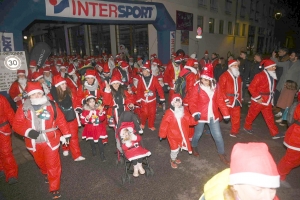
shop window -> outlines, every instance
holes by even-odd
[[[243,24],[242,29],[242,36],[245,36],[246,28],[246,24]]]
[[[209,18],[209,33],[214,33],[214,24],[215,26],[214,20],[215,22],[214,18]]]
[[[220,20],[219,23],[219,34],[223,34],[224,24],[224,20]]]
[[[234,35],[238,36],[239,34],[239,23],[235,23],[235,26]]]
[[[80,25],[82,26],[76,26],[68,28],[69,40],[70,50],[70,54],[75,55],[79,54],[79,55],[83,56],[86,55],[85,43],[84,36],[85,32],[84,29],[84,25]]]
[[[202,32],[203,32],[204,24],[203,16],[199,16],[198,14],[197,19],[197,28],[200,27],[202,28]]]
[[[228,22],[228,35],[232,35],[232,22]]]

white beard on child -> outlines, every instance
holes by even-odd
[[[181,119],[183,117],[184,113],[184,108],[185,107],[181,106],[177,108],[175,106],[174,113],[174,114],[177,119]]]
[[[44,95],[40,98],[38,98],[30,99],[32,105],[41,105],[45,104],[48,100],[46,96]]]
[[[231,67],[230,70],[233,75],[233,76],[238,77],[240,74],[239,69]]]
[[[267,69],[268,74],[274,79],[277,80],[277,76],[275,71],[268,71]]]

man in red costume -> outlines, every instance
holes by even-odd
[[[148,126],[150,130],[154,131],[156,130],[154,126],[155,119],[156,115],[156,93],[157,91],[160,98],[162,104],[165,100],[164,94],[163,90],[156,77],[151,74],[151,70],[150,61],[147,61],[142,68],[142,74],[143,74],[139,80],[137,88],[137,102],[142,104],[141,105],[141,111],[140,115],[141,119],[141,125],[142,129],[144,129],[146,122],[147,118],[148,120]]]
[[[25,70],[17,70],[17,80],[13,82],[8,92],[10,96],[13,99],[14,103],[15,101],[18,108],[22,103],[24,103],[24,99],[22,98],[22,94],[24,93],[26,85],[27,85],[27,79],[25,74]]]
[[[12,133],[11,126],[13,122],[15,114],[8,101],[3,95],[0,95],[0,177],[1,177],[5,175],[7,183],[12,184],[17,183],[18,172],[18,168],[17,164],[13,155],[12,149],[11,134]]]
[[[115,68],[114,69],[112,73],[112,76],[120,76],[123,84],[126,86],[130,85],[132,82],[132,75],[131,71],[132,73],[131,67],[129,67],[129,64],[125,61],[120,60],[120,66]]]
[[[57,104],[52,104],[43,93],[40,83],[36,82],[28,82],[26,89],[28,97],[22,105],[17,110],[13,124],[13,130],[25,138],[26,147],[33,156],[36,163],[45,177],[45,182],[49,184],[49,190],[52,194],[54,198],[58,198],[61,196],[59,191],[60,187],[61,167],[60,157],[58,152],[60,144],[60,139],[63,143],[67,143],[66,139],[71,136],[63,114],[59,109]]]
[[[239,70],[238,62],[235,60],[230,60],[228,63],[228,70],[221,75],[219,79],[219,94],[224,97],[223,98],[229,110],[231,118],[231,131],[230,136],[233,137],[238,137],[236,136],[239,132],[240,126],[240,121],[241,105],[242,107],[241,100],[241,88],[242,84]]]
[[[252,124],[256,117],[261,112],[272,136],[272,139],[276,139],[284,137],[284,134],[279,132],[274,120],[274,115],[272,111],[273,99],[273,95],[276,87],[275,84],[275,80],[277,79],[275,69],[276,71],[276,63],[270,59],[265,59],[260,64],[264,66],[264,70],[256,75],[249,85],[248,89],[251,94],[251,104],[246,117],[244,127],[245,131],[251,134],[255,131],[252,130]]]
[[[164,76],[164,84],[169,86],[170,87],[169,96],[171,97],[174,93],[174,84],[178,77],[183,66],[181,64],[181,57],[177,56],[178,57],[175,57],[173,62],[168,64],[165,71]],[[171,102],[170,98],[169,101],[170,102]]]

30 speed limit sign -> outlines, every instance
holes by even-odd
[[[9,69],[10,70],[16,70],[20,68],[21,66],[21,59],[18,57],[14,55],[9,55],[11,56],[7,56],[4,61],[4,63],[5,67]]]

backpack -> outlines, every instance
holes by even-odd
[[[179,76],[177,80],[175,82],[175,87],[174,92],[178,94],[180,94],[181,98],[184,99],[186,95],[186,90],[185,92],[186,84],[186,76],[190,74],[191,73],[193,72],[189,72],[183,75],[184,76]]]
[[[294,102],[288,109],[288,111],[286,119],[289,126],[293,124],[295,120],[294,119],[294,113],[296,108],[299,104],[299,102]]]

